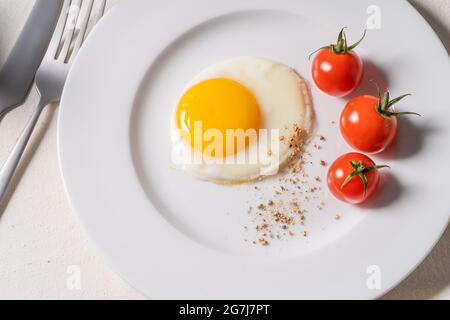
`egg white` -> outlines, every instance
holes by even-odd
[[[252,92],[258,101],[262,118],[261,129],[268,129],[268,134],[260,133],[257,143],[251,144],[245,149],[230,157],[234,157],[235,162],[231,164],[232,159],[225,158],[223,163],[212,163],[206,159],[193,162],[193,154],[197,156],[196,160],[200,159],[200,153],[192,149],[191,145],[182,139],[176,124],[175,114],[172,118],[171,131],[173,146],[172,159],[179,169],[199,179],[226,184],[248,182],[262,177],[276,174],[288,161],[291,157],[292,151],[289,145],[291,138],[295,138],[295,128],[299,128],[307,135],[312,129],[312,109],[306,84],[296,71],[285,65],[265,59],[250,57],[241,57],[213,65],[205,69],[189,83],[183,93],[197,83],[214,78],[227,78],[239,82]],[[260,146],[267,143],[271,152],[259,154],[258,162],[254,163],[248,163],[249,153],[258,153],[257,149],[266,150]],[[271,134],[271,129],[278,129],[278,134]],[[272,150],[279,150],[273,153]],[[281,142],[279,137],[283,137]]]

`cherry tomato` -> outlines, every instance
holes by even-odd
[[[350,100],[346,105],[340,117],[340,126],[341,134],[350,146],[359,151],[372,154],[381,152],[387,148],[393,140],[397,131],[397,121],[396,117],[400,115],[415,114],[410,112],[393,112],[392,106],[399,101],[409,95],[404,95],[398,98],[391,100],[388,91],[383,98],[369,95],[358,96]]]
[[[363,63],[361,59],[356,53],[352,51],[363,39],[365,35],[355,44],[348,46],[344,29],[342,29],[338,37],[337,43],[320,49],[313,62],[312,67],[312,73],[314,81],[319,88],[324,92],[332,96],[342,97],[348,95],[356,89],[360,83],[363,75]]]
[[[332,194],[337,198],[343,201],[354,204],[362,203],[372,195],[375,191],[379,182],[379,169],[389,167],[384,165],[378,166],[368,157],[359,153],[348,153],[338,158],[330,167],[327,178],[328,187]]]
[[[357,88],[361,81],[363,73],[363,64],[358,55],[352,52],[349,52],[345,54],[336,54],[327,49],[322,49],[318,54],[314,60],[312,69],[314,82],[324,92],[332,96],[340,97],[347,96]]]

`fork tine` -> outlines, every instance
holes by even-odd
[[[98,13],[97,14],[96,21],[95,19],[95,24],[101,19],[105,11],[106,5],[106,0],[101,0],[101,2]]]
[[[77,16],[75,18],[74,16],[73,26],[68,26],[68,33],[58,58],[65,62],[66,62],[70,48],[75,31],[78,19],[79,18],[83,0],[75,0],[73,1],[72,2],[71,7],[74,6],[78,8]]]
[[[85,38],[85,36],[90,18],[93,6],[94,0],[87,0],[89,1],[86,13],[82,22],[79,32],[73,51],[72,56],[76,55],[76,54],[80,48]]]
[[[58,52],[59,46],[63,36],[65,27],[67,20],[69,7],[71,4],[72,0],[64,0],[62,6],[60,16],[56,25],[55,30],[49,45],[49,49],[48,52],[52,54],[54,59],[56,59]]]

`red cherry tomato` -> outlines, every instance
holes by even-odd
[[[416,113],[404,112],[393,112],[391,108],[395,103],[409,95],[405,95],[390,101],[390,93],[386,93],[384,98],[367,95],[357,97],[350,100],[345,107],[340,118],[340,126],[341,134],[350,146],[359,151],[372,154],[381,152],[387,148],[393,140],[397,131],[397,121],[396,116]]]
[[[377,110],[377,106],[379,99],[373,96],[365,95],[354,98],[349,101],[342,112],[340,119],[340,127],[342,135],[349,145],[357,150],[368,153],[375,153],[383,151],[392,141],[396,134],[397,126],[397,119],[394,117],[383,117]]]
[[[348,95],[356,89],[360,83],[363,75],[363,63],[361,59],[356,53],[352,51],[363,39],[365,35],[356,43],[350,46],[347,45],[347,39],[343,28],[339,34],[338,39],[335,45],[331,45],[320,49],[313,62],[312,67],[312,75],[315,83],[322,91],[332,96],[342,97]]]
[[[335,197],[343,201],[354,204],[362,203],[372,195],[375,191],[379,182],[379,169],[389,167],[384,165],[378,166],[368,157],[359,153],[348,153],[338,158],[331,166],[328,172],[327,181],[329,189]]]
[[[338,54],[334,53],[328,49],[322,49],[314,59],[312,68],[313,78],[317,86],[324,92],[332,96],[340,97],[347,96],[357,88],[361,81],[363,73],[363,63],[359,56],[353,52],[348,52],[344,54]]]

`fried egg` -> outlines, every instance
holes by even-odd
[[[172,120],[171,131],[173,146],[172,159],[178,168],[197,178],[223,184],[247,182],[263,177],[277,174],[293,155],[293,144],[298,145],[310,132],[312,124],[312,112],[305,82],[293,69],[285,65],[265,59],[250,57],[242,57],[215,64],[205,69],[189,83],[177,102]]]

